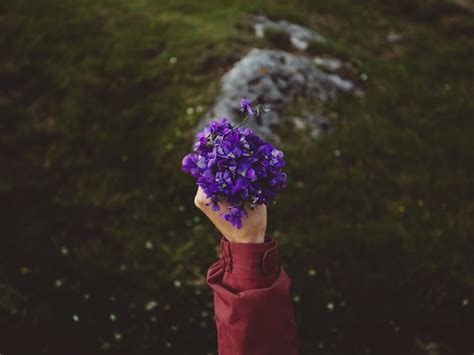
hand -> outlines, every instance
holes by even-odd
[[[205,206],[211,200],[207,198],[203,190],[199,186],[194,201],[195,205],[206,214],[211,221],[227,240],[231,242],[246,243],[263,243],[265,238],[267,223],[267,209],[265,205],[259,205],[252,211],[249,206],[246,209],[248,216],[242,218],[242,228],[238,229],[221,217],[220,216],[221,213],[225,212],[229,204],[224,201],[218,203],[221,209],[218,211],[213,211],[211,205]]]

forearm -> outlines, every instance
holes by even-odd
[[[221,254],[220,259],[209,268],[207,276],[207,282],[214,292],[214,300],[215,318],[217,330],[219,355],[281,355],[298,355],[296,328],[290,294],[291,281],[279,264],[278,255],[278,246],[275,240],[267,235],[264,243],[233,243],[222,237],[220,246]]]

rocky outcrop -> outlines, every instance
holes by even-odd
[[[324,101],[335,98],[339,92],[352,90],[355,86],[349,81],[345,80],[334,74],[329,74],[323,71],[310,59],[279,50],[261,49],[253,49],[222,77],[220,84],[220,93],[213,108],[209,112],[201,126],[211,118],[225,117],[234,122],[240,118],[240,108],[239,103],[241,98],[248,98],[255,102],[261,102],[270,108],[270,112],[264,114],[261,120],[249,120],[246,125],[263,136],[278,139],[273,129],[280,123],[283,109],[292,98],[302,97],[308,100]],[[318,114],[304,114],[294,120],[295,128],[306,126],[310,127],[313,135],[327,128],[327,121]]]
[[[325,43],[327,41],[324,37],[308,28],[295,24],[290,23],[284,20],[278,21],[273,21],[264,16],[260,15],[255,17],[254,27],[256,36],[260,38],[264,37],[266,31],[271,30],[286,33],[290,39],[290,40],[294,48],[301,50],[306,50],[311,42]]]

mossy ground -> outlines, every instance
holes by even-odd
[[[0,279],[1,353],[114,350],[185,354],[216,353],[211,294],[204,282],[205,269],[216,259],[217,233],[192,204],[195,188],[191,178],[180,171],[180,160],[190,147],[194,125],[216,96],[220,76],[252,47],[272,47],[272,41],[255,39],[249,14],[261,12],[273,18],[290,20],[314,28],[330,40],[330,48],[310,47],[310,54],[334,54],[357,63],[358,75],[351,77],[366,94],[363,98],[347,95],[320,108],[332,121],[332,131],[315,141],[297,133],[287,136],[280,148],[286,152],[288,187],[270,209],[269,232],[280,239],[282,261],[292,279],[302,354],[337,353],[414,354],[417,338],[443,342],[457,354],[472,350],[474,261],[473,116],[473,14],[449,1],[285,1],[110,1],[8,0],[0,3],[0,163],[0,209],[3,216]],[[399,42],[389,43],[385,38],[391,30],[403,35]],[[158,304],[151,310],[144,309],[151,300]]]

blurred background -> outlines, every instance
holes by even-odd
[[[302,354],[471,354],[474,350],[474,186],[473,94],[474,4],[469,0],[338,0],[248,1],[80,0],[2,0],[0,4],[0,353],[8,354],[122,351],[130,354],[147,351],[157,354],[217,354],[211,292],[204,280],[207,267],[217,259],[218,233],[192,204],[196,188],[193,179],[180,171],[181,158],[190,150],[195,129],[214,113],[232,112],[232,102],[241,91],[274,107],[271,124],[250,122],[285,152],[289,184],[269,211],[269,233],[279,241],[281,261],[293,282],[292,291]]]

